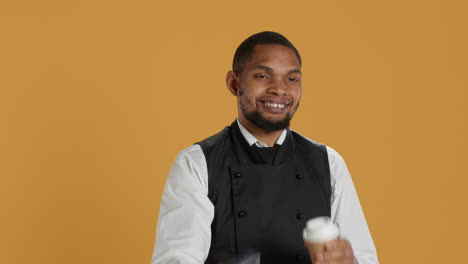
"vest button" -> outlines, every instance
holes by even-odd
[[[241,176],[242,175],[238,172],[234,174],[235,178],[240,178]]]
[[[247,212],[244,210],[238,212],[238,216],[242,218],[247,216]]]
[[[296,176],[297,180],[300,180],[304,177],[300,174],[297,174]]]
[[[303,218],[303,214],[302,213],[298,213],[296,216],[296,218],[300,220],[301,219]]]

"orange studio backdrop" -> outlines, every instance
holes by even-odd
[[[468,171],[467,167],[468,131],[468,2],[455,0],[415,1],[230,1],[44,1],[1,1],[0,6],[0,264],[42,263],[47,264],[70,263],[149,263],[154,245],[156,223],[163,185],[172,162],[180,150],[220,130],[236,118],[235,99],[225,87],[224,78],[231,65],[234,50],[243,39],[254,33],[265,30],[278,31],[286,36],[297,46],[303,58],[303,96],[300,108],[292,123],[292,128],[313,139],[333,147],[345,158],[353,178],[382,263],[460,263],[464,261],[468,234]]]

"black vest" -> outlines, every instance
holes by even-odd
[[[238,263],[253,254],[260,254],[261,264],[282,263],[311,263],[302,236],[302,231],[308,219],[319,216],[330,216],[330,199],[331,195],[330,172],[326,146],[310,141],[297,133],[289,130],[284,142],[278,149],[272,164],[255,164],[255,154],[242,135],[235,120],[231,126],[197,144],[201,146],[207,162],[209,191],[208,196],[215,208],[215,213],[211,228],[212,234],[210,251],[206,263]]]

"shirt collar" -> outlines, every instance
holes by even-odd
[[[268,144],[265,143],[257,139],[242,125],[238,119],[237,118],[237,122],[241,133],[248,143],[251,146],[255,144],[258,147],[269,147]],[[287,129],[284,129],[275,144],[282,145],[286,137],[287,133]]]

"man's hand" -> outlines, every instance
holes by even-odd
[[[315,255],[312,260],[314,264],[358,264],[353,252],[350,242],[346,240],[335,240],[328,242],[325,246],[325,250],[322,252]]]

